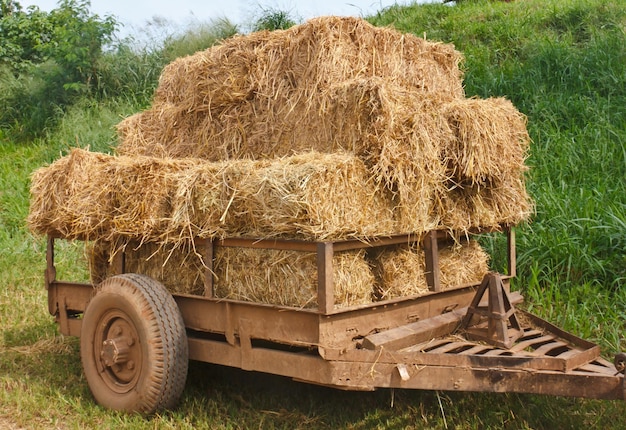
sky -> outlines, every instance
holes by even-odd
[[[397,4],[412,4],[414,0],[91,0],[91,12],[101,16],[114,15],[125,27],[120,31],[120,35],[135,34],[146,28],[146,24],[155,17],[164,18],[174,26],[184,26],[198,22],[207,22],[213,19],[228,18],[231,22],[241,25],[249,24],[259,12],[265,9],[277,10],[290,12],[292,17],[304,20],[317,16],[328,15],[353,16],[369,16],[384,8]],[[57,0],[18,0],[25,10],[29,5],[37,5],[41,10],[49,11],[57,7]]]

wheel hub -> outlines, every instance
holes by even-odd
[[[106,367],[110,367],[116,364],[121,364],[125,363],[129,360],[130,352],[128,345],[129,338],[122,337],[120,338],[108,339],[103,342],[101,353],[102,360]]]
[[[104,338],[101,342],[99,350],[99,357],[103,372],[107,375],[106,380],[110,382],[113,386],[119,387],[131,383],[137,376],[140,371],[141,355],[141,345],[136,341],[137,333],[133,326],[127,319],[125,315],[114,315],[105,323]]]

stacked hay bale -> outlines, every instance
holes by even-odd
[[[242,300],[303,308],[317,308],[317,266],[315,253],[265,249],[219,247],[216,251],[214,262],[214,297]],[[159,245],[153,242],[126,249],[125,267],[128,272],[144,274],[160,281],[171,291],[181,294],[203,295],[205,290],[204,280],[206,268],[192,249],[180,248],[173,245]],[[376,280],[363,250],[338,252],[333,258],[333,271],[336,307],[340,308],[371,303]],[[107,262],[114,251],[108,243],[98,241],[89,248],[92,282],[98,283],[115,273]]]
[[[374,266],[377,279],[375,294],[377,300],[393,299],[398,297],[419,296],[428,293],[429,289],[425,281],[426,275],[425,257],[423,249],[414,245],[401,245],[393,248],[388,248],[376,253],[374,258],[376,262]],[[480,283],[488,270],[489,256],[480,246],[476,240],[452,242],[439,251],[440,290],[447,290],[454,287]]]
[[[29,220],[32,229],[39,233],[56,232],[67,238],[112,241],[121,236],[139,242],[177,243],[195,238],[251,237],[260,238],[295,238],[309,240],[333,240],[370,237],[394,234],[395,225],[388,195],[379,193],[362,161],[355,157],[341,153],[325,154],[311,152],[272,160],[234,160],[226,162],[210,162],[195,158],[176,159],[139,156],[112,156],[75,148],[69,155],[36,172],[31,179],[32,198]]]
[[[232,38],[212,48],[175,61],[164,69],[151,108],[125,119],[118,126],[120,141],[115,158],[78,150],[34,176],[30,223],[34,230],[124,245],[131,240],[147,246],[142,255],[160,254],[149,246],[162,247],[170,257],[154,263],[162,268],[187,261],[195,237],[210,238],[232,236],[335,240],[424,232],[438,227],[462,233],[476,227],[495,227],[503,223],[515,224],[526,218],[533,208],[524,187],[525,160],[529,141],[524,117],[506,99],[465,99],[459,66],[462,56],[451,45],[435,43],[390,29],[376,28],[361,19],[325,17],[283,31],[263,32]],[[238,250],[216,255],[216,292],[222,296],[309,307],[317,284],[312,281],[316,268],[311,256]],[[370,299],[421,293],[426,281],[415,257],[421,258],[420,250],[402,249],[370,256],[363,252],[337,256],[336,267],[344,267],[334,278],[346,280],[340,305],[367,303]],[[478,272],[486,271],[486,256],[473,245],[465,245],[450,254],[454,262],[473,250],[476,270],[450,284],[474,282]],[[288,286],[273,298],[259,291],[275,289],[288,278],[298,280],[299,292]],[[419,279],[420,286],[393,286],[403,276],[388,268],[398,267],[412,279]],[[376,272],[380,281],[377,290],[350,295],[363,284],[373,285]],[[197,291],[199,277],[193,275],[183,291]],[[260,272],[236,275],[237,268],[245,271],[261,266]],[[357,280],[352,271],[366,274]]]

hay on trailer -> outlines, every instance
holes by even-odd
[[[214,297],[304,308],[317,308],[317,262],[315,253],[292,251],[245,248],[216,247],[214,262]],[[171,293],[203,295],[204,291],[204,278],[207,270],[199,256],[193,252],[190,245],[174,247],[151,242],[133,246],[129,244],[125,247],[125,268],[127,272],[145,274],[163,283]],[[365,250],[338,252],[333,257],[333,273],[335,290],[335,306],[339,308],[371,303],[374,280],[371,268],[365,258]],[[112,275],[111,257],[118,247],[98,240],[91,246],[90,254],[92,281],[96,284]]]
[[[206,269],[201,258],[194,251],[190,243],[183,246],[179,244],[160,244],[153,242],[145,242],[141,244],[124,241],[115,243],[100,241],[93,241],[88,247],[90,266],[91,282],[96,285],[108,277],[114,275],[112,263],[112,257],[123,248],[125,252],[124,259],[124,265],[126,273],[137,273],[149,276],[163,284],[171,293],[203,295],[204,290],[204,280]]]
[[[67,238],[98,236],[110,229],[110,211],[104,190],[100,187],[108,187],[106,180],[99,175],[100,169],[93,170],[93,166],[104,166],[111,157],[104,154],[81,151],[73,151],[72,156],[64,157],[56,161],[52,165],[38,169],[31,175],[31,199],[27,222],[32,231],[41,234],[53,234],[57,233]],[[103,218],[99,215],[104,212],[109,214]],[[98,187],[91,187],[97,183]]]
[[[435,228],[439,220],[436,205],[438,195],[445,191],[446,179],[446,166],[441,160],[441,146],[455,138],[446,119],[439,111],[439,101],[433,98],[421,96],[414,91],[405,89],[379,79],[370,78],[349,81],[334,88],[335,105],[333,112],[335,135],[340,137],[346,147],[365,161],[376,181],[394,195],[393,208],[398,224],[398,232],[423,232]]]
[[[420,296],[429,292],[425,274],[425,264],[424,253],[421,248],[404,245],[399,245],[392,248],[388,248],[375,254],[373,264],[374,270],[377,280],[374,293],[377,300],[386,300],[396,298],[416,295]]]
[[[58,233],[67,238],[94,239],[109,239],[114,236],[123,236],[135,238],[156,238],[169,233],[172,196],[175,189],[175,173],[188,169],[196,163],[192,160],[178,160],[147,157],[116,157],[75,148],[69,155],[58,160],[49,166],[37,170],[33,175],[31,185],[31,202],[28,223],[32,231],[43,234]]]
[[[372,178],[395,195],[393,206],[403,222],[398,227],[400,231],[425,231],[437,225],[436,211],[431,207],[443,185],[445,169],[440,160],[440,141],[454,138],[445,117],[438,113],[438,103],[464,97],[459,63],[463,56],[450,45],[432,42],[385,28],[375,28],[362,19],[326,17],[313,20],[285,31],[262,32],[230,39],[215,47],[175,61],[164,69],[152,108],[122,121],[118,126],[120,138],[119,153],[180,157],[195,157],[214,160],[275,158],[312,150],[331,153],[342,151],[358,155],[370,169]]]
[[[503,98],[473,99],[454,100],[443,105],[442,111],[455,134],[455,138],[444,142],[444,158],[448,161],[449,173],[453,181],[460,185],[483,184],[494,178],[501,180],[511,175],[518,176],[527,169],[524,162],[528,154],[530,139],[526,127],[526,117],[515,108],[510,101]]]
[[[71,154],[34,174],[29,222],[32,231],[44,234],[58,232],[69,238],[109,240],[120,237],[142,241],[176,244],[197,236],[207,238],[230,236],[283,237],[319,240],[370,237],[379,234],[392,234],[395,227],[388,194],[378,192],[363,163],[356,157],[345,154],[324,154],[308,153],[280,159],[259,161],[243,160],[215,163],[194,159],[163,159],[151,157],[116,157],[75,149]]]
[[[292,251],[239,248],[217,248],[215,258],[215,284],[214,289],[216,297],[305,308],[317,308],[317,262],[315,253]],[[370,267],[365,258],[365,251],[340,251],[333,256],[333,273],[335,297],[335,307],[339,308],[371,303],[374,278]]]
[[[478,241],[474,240],[470,240],[466,242],[455,242],[441,249],[439,255],[440,283],[444,290],[459,286],[471,284],[479,285],[484,276],[489,270],[489,266],[490,256],[480,245]]]
[[[352,139],[333,134],[335,88],[353,80],[372,79],[389,82],[420,97],[431,97],[446,101],[464,97],[459,63],[463,56],[450,45],[427,41],[410,34],[404,34],[388,28],[377,28],[358,18],[322,17],[284,31],[261,32],[225,40],[222,44],[172,62],[162,73],[152,108],[121,122],[118,127],[120,138],[119,153],[180,157],[197,157],[213,160],[236,158],[273,158],[311,150],[330,152],[343,148],[344,142],[358,138],[359,130],[352,130]],[[349,113],[358,116],[361,112]]]
[[[493,228],[497,229],[502,225],[515,225],[528,219],[534,211],[534,205],[526,190],[523,173],[518,176],[512,175],[501,178],[495,178],[482,185],[475,184],[462,187],[457,186],[450,189],[440,196],[439,204],[441,228],[449,228],[458,231],[468,231],[479,228]]]
[[[313,150],[327,153],[348,152],[362,159],[377,187],[389,190],[398,232],[421,232],[440,227],[463,230],[483,222],[475,216],[481,211],[473,210],[472,215],[448,213],[455,208],[490,206],[473,200],[484,195],[471,190],[476,185],[492,194],[504,191],[506,196],[525,197],[516,189],[504,190],[503,185],[518,185],[506,177],[521,178],[529,140],[524,117],[506,100],[499,98],[481,100],[464,98],[461,72],[458,65],[463,57],[450,45],[431,42],[389,29],[374,27],[360,19],[324,17],[284,31],[256,33],[227,40],[220,45],[175,61],[164,69],[152,108],[122,121],[118,126],[120,154],[148,154],[167,157],[195,157],[209,160],[270,159]],[[491,214],[483,224],[491,226],[500,214],[502,222],[518,219],[532,203],[523,200],[519,211],[514,200],[511,204],[513,213]],[[451,205],[441,201],[452,196],[471,200]],[[497,196],[486,200],[504,200]],[[458,188],[470,190],[459,194]]]
[[[362,162],[356,157],[346,154],[322,154],[310,152],[273,160],[235,160],[220,164],[223,168],[218,177],[207,175],[203,163],[180,179],[176,201],[175,218],[181,229],[191,225],[191,236],[207,237],[216,224],[222,227],[225,233],[231,236],[300,238],[318,240],[371,237],[380,234],[388,235],[394,233],[395,225],[390,205],[390,196],[383,191],[378,191]],[[219,201],[219,211],[209,218],[205,215],[213,211],[215,200]]]
[[[446,167],[441,161],[441,144],[455,138],[445,117],[439,113],[437,100],[416,95],[417,90],[408,90],[378,78],[359,78],[332,86],[332,104],[327,107],[328,113],[321,123],[316,120],[314,115],[308,115],[305,121],[295,117],[284,129],[291,127],[295,124],[309,129],[299,131],[296,135],[301,141],[292,141],[263,148],[263,153],[251,152],[241,153],[231,148],[219,148],[237,139],[223,135],[216,136],[217,141],[209,145],[209,149],[217,152],[208,157],[201,142],[194,145],[166,143],[194,157],[224,159],[244,157],[265,159],[278,153],[306,152],[312,146],[318,151],[331,153],[346,152],[358,156],[369,169],[369,174],[377,187],[385,188],[396,197],[392,204],[400,222],[399,231],[424,231],[434,228],[437,223],[437,211],[432,207],[437,196],[445,191]],[[161,135],[159,115],[147,110],[144,117],[149,122],[132,131],[141,134],[144,128]],[[241,116],[237,116],[234,132],[241,133],[249,131],[250,127],[265,127],[268,123],[255,117],[253,122],[242,129]],[[208,120],[205,125],[190,124],[190,129],[204,132],[222,123]],[[260,137],[265,146],[272,141],[266,137],[272,133],[265,130]],[[187,131],[180,130],[185,136],[183,142],[190,142]],[[251,151],[256,147],[248,142],[247,150]]]
[[[384,300],[415,295],[420,296],[430,292],[427,282],[424,251],[420,247],[404,245],[383,250],[375,255],[373,264],[377,280],[375,295],[378,300]],[[456,242],[439,250],[440,283],[443,290],[465,285],[479,283],[488,271],[489,256],[474,239],[464,242]]]

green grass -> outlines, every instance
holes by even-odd
[[[390,8],[369,19],[378,25],[389,25],[433,39],[454,43],[465,55],[467,96],[507,96],[528,118],[528,127],[533,139],[528,187],[538,206],[533,222],[518,228],[519,275],[515,284],[526,296],[525,308],[565,329],[601,345],[606,357],[625,348],[626,292],[626,126],[626,7],[601,0],[524,0],[509,3],[468,1],[456,6],[429,5]],[[77,146],[109,153],[115,145],[114,126],[120,118],[141,109],[150,99],[163,58],[199,49],[198,38],[217,33],[202,30],[157,52],[122,50],[110,54],[107,79],[98,100],[83,100],[65,112],[55,126],[38,140],[15,143],[0,135],[0,427],[47,428],[117,428],[150,429],[319,428],[361,429],[382,428],[487,429],[624,428],[625,403],[527,395],[386,390],[371,393],[345,392],[298,383],[279,377],[193,362],[180,407],[150,418],[107,411],[94,404],[82,374],[77,339],[60,336],[48,310],[43,280],[45,242],[27,231],[29,175],[37,168],[55,160]],[[58,263],[61,278],[83,280],[87,275],[81,244],[63,244]],[[501,238],[488,242],[501,255]]]

